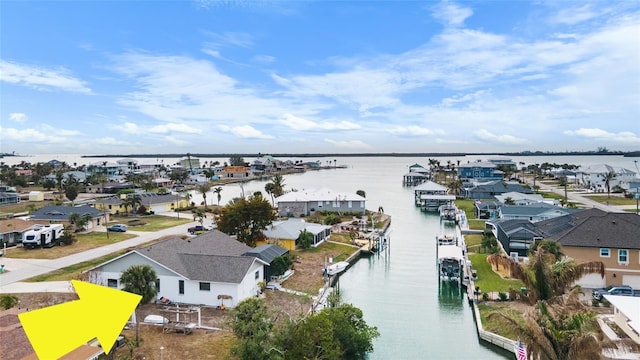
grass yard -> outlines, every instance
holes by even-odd
[[[482,242],[483,235],[479,234],[466,234],[468,235],[464,235],[465,243],[467,246],[467,250],[472,253],[474,252],[478,252]]]
[[[20,247],[7,249],[5,257],[25,259],[27,258],[36,259],[54,259],[110,244],[115,243],[135,237],[135,235],[124,233],[109,232],[108,237],[106,232],[93,232],[84,234],[76,234],[76,241],[71,245],[61,245],[50,248],[42,248],[28,249]]]
[[[158,215],[153,215],[132,217],[112,216],[110,221],[113,223],[122,223],[127,225],[131,231],[140,231],[149,232],[162,230],[167,228],[189,223],[194,221],[191,214],[186,214],[180,218]]]
[[[500,303],[482,303],[478,304],[478,307],[482,324],[484,330],[500,335],[513,340],[517,339],[517,334],[507,326],[507,320],[503,319],[499,316],[488,316],[493,313],[499,313],[512,319],[520,324],[524,324],[524,319],[520,310],[509,306],[511,302],[502,304]]]
[[[546,198],[558,200],[563,200],[565,196],[554,192],[538,192],[538,194],[542,195],[543,198]]]
[[[469,254],[469,259],[471,260],[473,268],[477,271],[478,279],[475,283],[476,286],[480,287],[481,291],[486,292],[507,292],[511,289],[519,289],[524,285],[520,280],[510,279],[506,279],[494,272],[490,264],[486,261],[488,254],[474,253],[476,254]]]
[[[618,205],[622,206],[629,205],[636,205],[636,200],[634,199],[628,199],[626,198],[613,195],[609,198],[608,199],[606,195],[602,196],[584,196],[587,198],[597,202],[600,203],[611,205]]]

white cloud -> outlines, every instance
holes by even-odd
[[[198,134],[203,133],[201,129],[194,128],[185,124],[169,123],[167,124],[163,124],[150,127],[149,131],[153,133],[167,133],[176,132],[194,134]]]
[[[230,133],[236,136],[241,138],[252,139],[252,138],[257,139],[273,139],[274,137],[270,135],[265,134],[249,125],[240,126],[236,126],[232,127],[224,125],[220,125],[219,129],[224,132]]]
[[[372,148],[371,146],[359,140],[343,141],[338,141],[330,139],[324,139],[324,141],[338,148],[341,148],[355,150],[371,150]]]
[[[580,5],[581,6],[572,6],[574,3],[568,2],[562,2],[562,8],[552,15],[549,20],[552,23],[574,25],[591,19],[598,16],[602,15],[602,9],[595,11],[590,4],[575,3]]]
[[[22,123],[26,122],[28,119],[27,115],[23,113],[10,113],[9,115],[9,119],[15,122]]]
[[[432,8],[432,16],[436,19],[440,21],[446,26],[455,27],[462,26],[467,18],[473,15],[473,11],[467,7],[463,7],[453,2],[448,1],[444,1],[439,3]]]
[[[355,123],[347,121],[331,122],[316,122],[292,115],[293,114],[285,114],[283,119],[279,122],[290,128],[299,131],[318,130],[350,130],[359,129],[362,127]]]
[[[390,134],[405,136],[424,136],[440,134],[444,134],[444,131],[437,129],[433,129],[420,126],[411,125],[409,126],[396,126],[391,128],[387,130]]]
[[[124,122],[124,123],[113,125],[113,128],[117,130],[121,131],[126,134],[139,134],[144,133],[144,130],[136,124],[131,122]]]
[[[38,143],[46,143],[48,144],[63,143],[67,140],[64,137],[51,132],[47,133],[34,129],[18,129],[12,128],[0,127],[0,133],[2,138],[6,139],[10,139],[17,142],[28,142],[34,145]]]
[[[54,70],[0,60],[0,80],[6,82],[28,86],[40,90],[48,90],[57,89],[72,92],[85,93],[87,94],[91,93],[91,89],[87,87],[83,81],[70,75],[68,70],[60,69]]]
[[[604,141],[609,141],[617,143],[640,144],[640,136],[632,132],[628,131],[624,131],[616,133],[610,132],[602,129],[596,128],[581,128],[577,130],[570,130],[564,131],[565,134],[571,136],[577,136],[595,140]]]
[[[500,144],[508,144],[521,145],[529,143],[526,139],[520,138],[510,135],[497,135],[492,133],[485,129],[480,129],[473,132],[474,136],[480,140]]]
[[[172,136],[166,136],[165,135],[164,140],[174,145],[179,146],[184,146],[189,144],[189,142],[184,140],[182,140]]]

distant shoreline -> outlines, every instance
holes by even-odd
[[[274,153],[270,154],[254,153],[213,153],[209,154],[205,153],[181,153],[177,154],[173,153],[163,154],[123,154],[101,155],[82,155],[81,158],[109,158],[113,157],[126,158],[141,158],[176,157],[178,158],[188,156],[206,158],[221,158],[237,156],[244,157],[259,157],[265,155],[269,155],[275,157],[298,157],[303,158],[326,157],[448,157],[471,156],[595,156],[593,155],[603,156],[612,155],[610,156],[640,157],[640,151],[628,152],[617,151],[599,152],[595,151],[575,152],[548,152],[536,151],[533,152],[493,153]]]

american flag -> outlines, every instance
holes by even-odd
[[[517,340],[515,348],[516,354],[516,359],[519,360],[527,360],[528,357],[527,356],[525,345],[518,339],[518,342]]]

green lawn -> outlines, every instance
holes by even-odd
[[[357,249],[352,246],[346,245],[342,245],[337,243],[329,242],[323,242],[320,246],[311,248],[304,250],[297,250],[291,253],[295,254],[296,252],[316,253],[329,252],[336,253],[340,254],[332,257],[334,262],[343,261],[356,251]]]
[[[469,253],[469,259],[471,260],[473,268],[477,271],[478,280],[474,282],[476,286],[480,287],[481,291],[486,292],[507,292],[511,289],[520,289],[524,284],[519,280],[504,279],[498,274],[494,272],[490,265],[486,260],[488,254],[475,253],[473,254]]]
[[[129,225],[129,230],[150,232],[162,230],[171,227],[180,225],[194,221],[192,214],[185,214],[179,218],[167,216],[155,215],[132,217],[128,217],[112,216],[111,221],[113,223],[121,223]]]
[[[7,249],[5,256],[12,258],[54,259],[59,258],[98,247],[122,241],[135,237],[135,235],[125,233],[105,232],[92,232],[84,234],[76,234],[76,241],[71,245],[61,245],[50,248],[42,248],[28,249],[20,247]]]
[[[78,263],[67,267],[56,270],[24,280],[24,281],[29,282],[60,281],[66,281],[80,278],[82,272],[114,258],[126,252],[127,251],[120,251],[95,259]]]
[[[517,334],[506,325],[507,321],[499,316],[488,316],[493,313],[499,313],[514,320],[520,324],[524,324],[524,320],[521,312],[509,307],[506,303],[502,304],[499,303],[495,304],[479,303],[478,307],[482,324],[484,330],[500,335],[513,340],[517,339]]]
[[[554,192],[539,192],[538,194],[542,195],[544,197],[542,198],[547,198],[559,200],[563,200],[565,196]]]
[[[606,195],[602,196],[585,196],[585,197],[597,202],[605,204],[614,205],[635,205],[637,200],[633,199],[629,199],[616,196],[612,196],[608,199]]]
[[[467,246],[467,250],[470,252],[478,252],[482,241],[483,235],[479,234],[466,234],[468,235],[464,235],[465,243]]]

